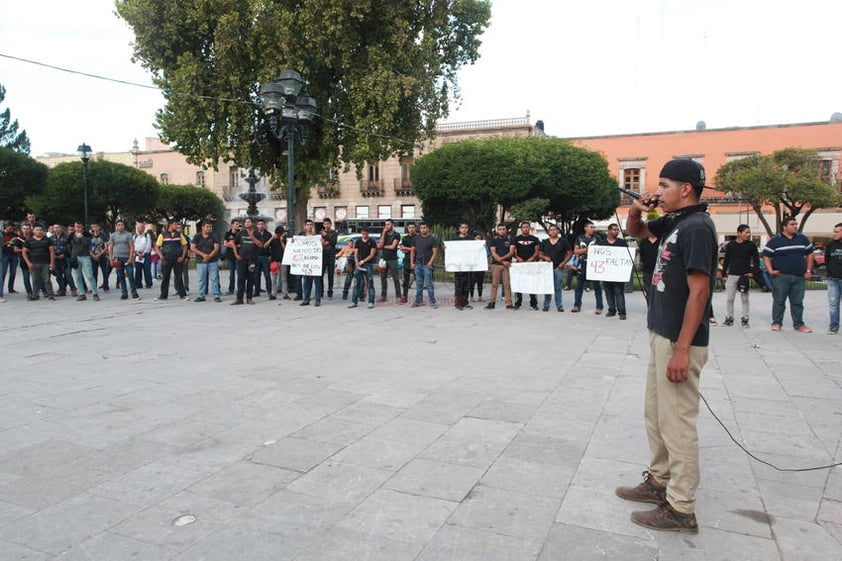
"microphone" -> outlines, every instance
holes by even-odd
[[[626,195],[634,199],[640,200],[642,195],[637,192],[626,189],[618,186],[616,189]],[[649,206],[653,208],[658,206],[660,204],[660,200],[656,199],[649,202]]]

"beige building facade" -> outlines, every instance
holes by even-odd
[[[324,184],[312,187],[308,204],[307,216],[318,221],[328,217],[338,224],[340,231],[355,231],[363,223],[381,221],[386,218],[401,220],[416,220],[422,218],[421,204],[412,187],[411,169],[414,159],[394,157],[384,161],[366,164],[361,171],[362,180],[358,178],[356,167],[326,178]],[[207,169],[187,163],[185,157],[156,138],[146,138],[143,150],[136,139],[131,150],[124,152],[94,153],[93,158],[131,165],[150,174],[163,184],[193,185],[215,192],[225,203],[227,216],[221,217],[226,221],[238,216],[245,216],[247,204],[237,196],[249,189],[245,180],[248,170],[219,161],[216,169]],[[528,114],[524,117],[440,124],[436,138],[423,142],[421,152],[429,152],[444,144],[466,139],[478,139],[499,136],[529,137],[544,134],[541,122],[532,125]],[[268,195],[258,206],[259,215],[271,218],[276,224],[285,224],[287,219],[286,191],[270,191],[266,181],[262,177],[256,185],[257,190]],[[78,160],[78,156],[65,154],[49,154],[36,159],[51,167],[59,163]]]

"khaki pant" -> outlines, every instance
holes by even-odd
[[[509,269],[503,265],[499,264],[491,264],[491,274],[492,284],[489,302],[492,303],[496,303],[497,299],[497,289],[501,282],[503,283],[504,296],[506,305],[512,305],[512,299],[511,290]]]
[[[651,454],[649,471],[655,479],[666,487],[667,500],[675,511],[685,514],[694,513],[695,494],[699,481],[699,453],[698,436],[696,427],[699,409],[699,384],[700,372],[708,357],[708,347],[691,346],[689,354],[690,361],[686,380],[681,383],[670,382],[666,377],[667,365],[674,351],[674,344],[668,339],[650,331],[650,357],[648,366],[645,401],[645,421]]]

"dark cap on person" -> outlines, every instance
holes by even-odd
[[[275,234],[283,234],[284,232],[285,231],[283,226],[281,224],[274,229]]]
[[[706,175],[703,166],[694,160],[686,158],[674,159],[666,163],[661,170],[659,177],[681,182],[692,184],[699,195],[705,187]]]

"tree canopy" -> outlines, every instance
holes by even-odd
[[[13,219],[22,219],[26,209],[25,201],[28,196],[34,196],[44,191],[48,173],[48,167],[25,154],[8,147],[0,147],[0,218]]]
[[[750,205],[765,228],[767,235],[771,236],[780,231],[782,220],[788,216],[797,217],[803,212],[799,221],[799,230],[803,230],[808,219],[815,210],[834,207],[842,203],[842,197],[833,186],[822,180],[820,172],[820,160],[816,151],[794,147],[780,150],[768,155],[756,155],[726,163],[718,170],[715,180],[717,187],[740,197]],[[764,212],[764,208],[772,207],[775,217],[774,230]]]
[[[225,211],[224,202],[214,193],[206,189],[192,185],[168,185],[157,185],[158,196],[156,204],[149,217],[155,219],[165,219],[172,221],[198,220],[207,218],[220,219]]]
[[[436,122],[448,113],[448,101],[458,94],[457,70],[478,58],[479,37],[490,20],[490,3],[486,0],[294,0],[239,0],[162,2],[158,0],[116,0],[117,12],[135,32],[134,57],[152,73],[153,80],[164,92],[166,106],[157,113],[157,124],[163,140],[171,143],[194,164],[216,165],[217,160],[232,160],[240,167],[254,167],[282,184],[286,176],[286,158],[279,158],[281,147],[268,141],[257,96],[260,84],[276,78],[281,70],[294,67],[309,83],[300,94],[315,98],[319,111],[306,146],[295,151],[298,192],[305,200],[311,186],[324,178],[327,171],[347,164],[380,161],[395,153],[410,153],[417,139],[434,134]]]
[[[28,155],[30,152],[30,141],[25,130],[19,130],[19,125],[17,119],[11,121],[11,113],[9,107],[4,111],[0,112],[0,147],[5,147]],[[0,83],[0,105],[5,99],[6,89]]]
[[[154,207],[157,196],[157,181],[150,175],[131,166],[102,160],[91,160],[88,165],[88,203],[90,219],[112,227],[117,218],[131,218],[148,214]],[[29,197],[26,202],[38,215],[48,221],[65,223],[84,219],[83,173],[81,160],[58,164],[49,170],[45,190],[40,194]]]
[[[422,204],[425,218],[435,224],[452,225],[464,219],[486,232],[492,229],[499,205],[517,220],[539,221],[544,225],[557,224],[564,232],[571,232],[587,219],[604,219],[611,215],[620,202],[608,165],[601,155],[559,139],[543,137],[527,138],[497,138],[485,140],[469,140],[447,144],[419,158],[413,168],[413,186]]]

